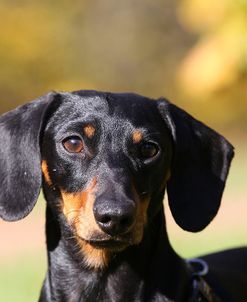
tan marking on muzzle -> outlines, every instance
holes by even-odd
[[[137,192],[134,186],[133,185],[133,189],[134,197],[137,203],[137,208],[136,221],[134,226],[133,237],[134,241],[133,239],[134,244],[139,244],[143,238],[144,230],[147,223],[147,212],[150,200],[148,199],[150,198],[141,198]]]
[[[75,193],[69,193],[61,191],[63,203],[62,210],[69,224],[73,226],[75,233],[76,237],[78,237],[77,241],[84,257],[85,264],[90,267],[98,269],[107,266],[109,259],[109,252],[104,249],[97,249],[95,248],[87,242],[96,234],[101,235],[105,235],[99,227],[95,220],[93,211],[93,207],[95,200],[96,179],[93,179],[88,188],[81,192]]]
[[[52,182],[49,174],[48,165],[46,160],[43,160],[41,164],[41,169],[44,176],[44,178],[47,184],[50,186],[52,185]]]

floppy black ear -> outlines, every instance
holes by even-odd
[[[207,226],[217,213],[219,207],[230,165],[234,153],[232,145],[223,137],[202,123],[198,121],[181,109],[170,103],[164,100],[159,102],[159,109],[170,130],[173,141],[174,151],[173,164],[171,170],[171,177],[167,184],[167,188],[169,204],[173,217],[179,226],[188,231],[196,232],[201,230]]]
[[[40,133],[42,129],[44,118],[49,106],[54,99],[55,93],[50,93],[30,103],[19,107],[12,111],[0,116],[0,139],[1,137],[0,151],[0,217],[5,220],[12,221],[18,220],[28,215],[33,208],[37,200],[40,191],[42,178],[40,164],[41,160],[40,153]]]

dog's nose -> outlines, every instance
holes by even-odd
[[[102,230],[106,233],[112,236],[120,235],[125,233],[129,231],[133,224],[135,220],[135,214],[136,210],[134,205],[131,203],[123,203],[118,206],[116,201],[102,201],[101,199],[100,203],[96,203],[94,207],[94,215],[97,223]]]

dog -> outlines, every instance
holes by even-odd
[[[164,195],[167,190],[170,209],[176,222],[182,229],[192,232],[198,232],[205,228],[217,214],[234,151],[232,145],[222,136],[165,99],[154,100],[132,93],[111,93],[92,91],[76,91],[71,93],[63,92],[52,92],[5,114],[0,117],[0,133],[2,141],[0,148],[0,217],[8,221],[15,221],[24,218],[32,211],[42,187],[47,202],[46,219],[46,229],[48,260],[48,271],[40,295],[39,302],[58,301],[66,302],[111,301],[117,302],[142,301],[152,302],[171,301],[227,301],[247,302],[247,247],[216,253],[192,260],[186,260],[179,257],[170,245],[166,229],[163,204]]]

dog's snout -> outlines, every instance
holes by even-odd
[[[94,209],[94,213],[95,219],[100,228],[106,233],[112,236],[123,234],[129,231],[133,224],[135,220],[135,214],[136,210],[134,205],[132,203],[124,202],[120,204],[116,201],[101,200],[101,201],[95,204]]]

